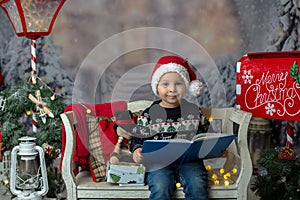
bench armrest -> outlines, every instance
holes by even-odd
[[[67,112],[60,114],[63,124],[65,128],[65,132],[66,136],[64,154],[62,161],[62,167],[61,172],[62,170],[62,176],[66,185],[67,190],[73,190],[68,192],[68,199],[77,199],[77,192],[76,187],[77,185],[75,177],[73,170],[77,167],[76,163],[72,161],[75,143],[74,129],[75,119],[74,113],[71,111]],[[69,197],[70,193],[74,197]]]

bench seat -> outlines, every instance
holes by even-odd
[[[89,171],[81,171],[75,176],[73,172],[74,167],[76,167],[76,163],[72,162],[73,152],[75,144],[74,127],[76,120],[73,111],[71,111],[60,114],[66,131],[66,142],[62,164],[62,175],[66,186],[67,194],[67,199],[71,200],[82,199],[148,199],[150,193],[148,190],[148,186],[120,186],[116,184],[104,182],[95,182],[93,181]],[[235,199],[242,200],[247,199],[247,189],[252,173],[252,164],[248,148],[247,137],[248,127],[252,114],[235,108],[203,108],[204,114],[213,118],[222,120],[221,127],[223,133],[233,133],[233,124],[239,124],[238,131],[237,148],[239,152],[239,162],[240,172],[234,184],[228,186],[220,185],[213,185],[209,186],[209,195],[210,199]],[[141,105],[145,107],[150,103],[136,102],[138,103],[129,104],[127,108],[141,109]],[[182,188],[178,188],[175,195],[176,199],[184,199],[184,194]],[[230,165],[232,164],[233,160],[226,161],[226,163]]]
[[[120,186],[116,184],[105,182],[93,182],[90,173],[87,171],[83,171],[76,176],[76,182],[78,183],[77,188],[78,192],[77,194],[77,198],[90,198],[105,199],[116,198],[118,199],[126,197],[128,199],[138,199],[136,198],[148,199],[150,193],[148,190],[148,186]],[[220,199],[229,198],[233,196],[237,196],[237,185],[231,185],[226,187],[222,186],[210,186],[209,191],[210,189],[210,198],[215,199]],[[176,192],[176,198],[184,199],[184,194],[182,188],[178,188]]]

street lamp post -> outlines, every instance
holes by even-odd
[[[66,0],[4,0],[0,1],[0,6],[5,13],[9,19],[17,36],[21,37],[24,36],[31,39],[31,65],[32,69],[31,74],[32,83],[35,84],[37,75],[36,60],[36,39],[41,36],[45,36],[49,35],[51,31],[56,18],[59,12]]]

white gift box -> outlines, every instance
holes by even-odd
[[[113,183],[117,183],[121,186],[126,186],[131,185],[135,186],[140,185],[144,185],[145,172],[145,168],[143,165],[134,163],[129,163],[121,162],[118,164],[111,164],[109,161],[107,164],[107,169],[106,173],[107,177],[107,182]]]

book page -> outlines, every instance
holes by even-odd
[[[215,133],[202,133],[204,134],[199,134],[194,136],[192,140],[192,141],[201,140],[205,140],[217,138],[226,136],[227,135],[229,134]]]

